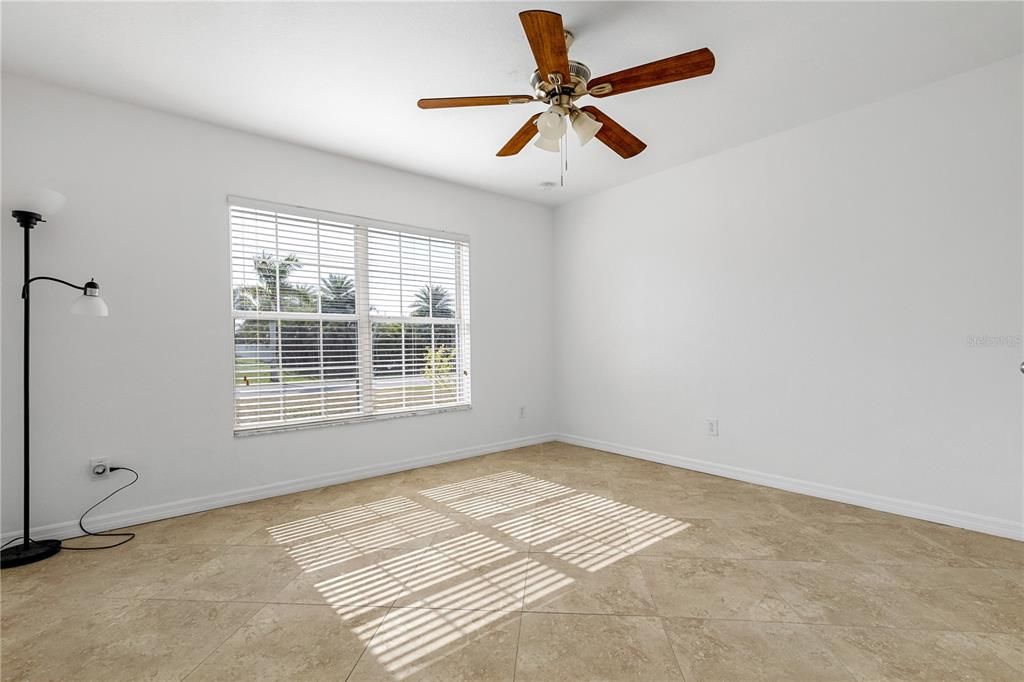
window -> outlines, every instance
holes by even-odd
[[[234,430],[238,433],[450,409],[470,405],[469,250],[468,238],[322,212],[231,198],[232,313],[234,325]]]

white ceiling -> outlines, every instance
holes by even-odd
[[[557,204],[1018,53],[1023,49],[1021,3],[685,3],[568,3],[532,5],[497,3],[2,3],[4,70],[224,125],[544,203]],[[558,156],[529,147],[515,158],[495,158],[495,152],[541,104],[424,111],[414,105],[420,97],[529,93],[528,78],[535,66],[516,13],[533,8],[557,10],[577,37],[570,56],[589,65],[595,76],[708,45],[717,54],[716,72],[707,77],[592,101],[650,145],[646,152],[626,161],[596,142],[582,149],[571,141],[565,188],[540,189],[541,182],[559,180]]]

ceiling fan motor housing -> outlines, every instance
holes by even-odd
[[[575,97],[581,96],[586,92],[588,83],[591,77],[591,70],[583,63],[573,60],[569,60],[569,73],[571,83],[561,86],[561,91],[557,94]],[[546,101],[555,93],[555,86],[546,81],[546,77],[541,75],[538,69],[534,71],[530,79],[530,85],[534,90],[537,97]]]

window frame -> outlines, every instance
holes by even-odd
[[[455,269],[456,284],[454,294],[458,315],[454,317],[432,317],[375,315],[370,311],[370,267],[368,255],[369,230],[377,230],[464,243],[467,251],[471,250],[470,235],[439,229],[432,229],[377,219],[229,194],[226,203],[229,244],[228,248],[229,276],[228,299],[229,314],[232,327],[231,386],[232,428],[234,437],[245,437],[263,434],[352,424],[450,412],[472,410],[471,325],[472,277],[469,269],[458,263]],[[263,318],[282,321],[351,321],[357,324],[357,360],[363,412],[350,416],[309,418],[305,421],[240,427],[236,421],[236,404],[234,323],[238,319],[252,319],[254,314]],[[353,281],[355,292],[355,313],[239,311],[234,306],[234,252],[232,208],[290,214],[305,218],[352,225],[354,234]],[[464,399],[450,404],[417,406],[409,409],[373,412],[374,379],[373,374],[373,324],[382,323],[455,325],[459,339],[458,368],[455,373],[462,375]],[[461,282],[465,271],[469,281]],[[467,305],[464,299],[466,293],[471,302]]]

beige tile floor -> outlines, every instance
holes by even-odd
[[[1024,680],[1024,544],[558,443],[552,443],[141,525],[135,542],[104,552],[63,552],[48,561],[2,572],[2,679],[6,680],[644,680]]]

